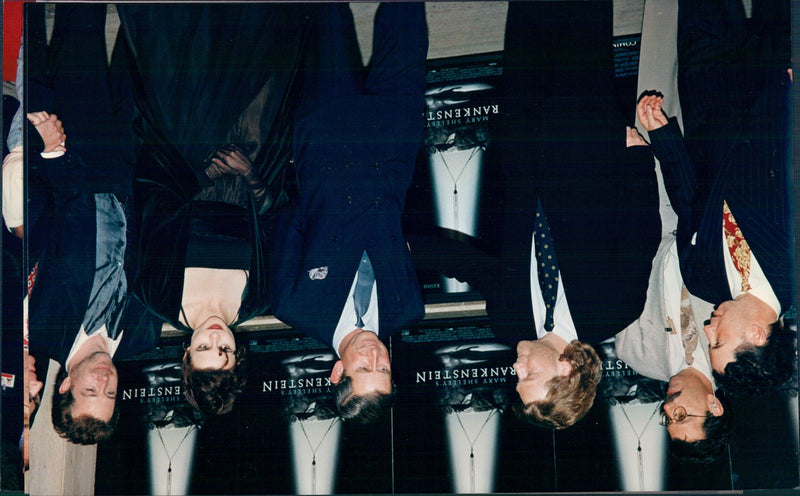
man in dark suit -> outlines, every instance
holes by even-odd
[[[502,239],[491,241],[502,252],[497,259],[453,240],[415,235],[410,242],[416,265],[467,281],[484,295],[493,332],[518,351],[518,360],[514,363],[522,405],[517,414],[536,424],[559,430],[571,426],[585,415],[593,403],[602,365],[592,346],[612,337],[639,317],[644,306],[651,264],[661,238],[657,186],[652,155],[644,142],[617,111],[612,86],[611,34],[612,2],[574,2],[511,2],[507,20],[501,105],[507,113],[487,152],[497,154],[503,177]],[[549,227],[550,242],[539,244],[544,218]]]
[[[401,228],[400,218],[421,138],[427,33],[423,3],[379,5],[375,19],[373,52],[368,72],[362,66],[351,13],[347,4],[324,5],[313,27],[309,55],[302,72],[300,101],[294,113],[293,149],[299,195],[298,205],[277,235],[271,285],[275,315],[286,323],[331,345],[340,357],[330,377],[337,386],[337,399],[343,418],[364,422],[373,420],[386,405],[392,394],[391,367],[385,342],[392,333],[422,318],[424,310],[420,289]]]
[[[29,221],[25,222],[30,255],[28,290],[30,352],[50,356],[63,365],[52,408],[54,428],[73,443],[90,444],[109,438],[117,422],[116,397],[118,377],[111,357],[132,355],[156,346],[161,327],[134,297],[128,296],[128,283],[135,269],[129,248],[128,231],[134,230],[127,216],[127,200],[131,195],[133,172],[133,142],[130,124],[132,101],[120,65],[124,60],[124,44],[118,43],[109,65],[105,42],[105,5],[58,6],[51,43],[47,45],[44,29],[44,8],[32,8],[28,15],[29,85],[25,94],[29,109],[38,111],[27,115],[31,124],[25,140],[29,162]],[[46,111],[58,112],[75,130],[68,140],[58,117]]]
[[[747,18],[739,0],[681,2],[679,22],[679,85],[686,126],[685,141],[676,121],[663,116],[661,95],[646,95],[639,104],[639,117],[651,136],[654,153],[661,163],[667,190],[679,220],[677,239],[683,281],[691,293],[718,306],[704,329],[709,339],[711,362],[719,385],[733,394],[746,394],[778,386],[790,379],[794,365],[793,333],[783,330],[780,317],[793,303],[793,264],[789,201],[788,167],[791,64],[789,56],[788,1],[754,2],[751,20]]]
[[[601,365],[592,347],[611,337],[639,317],[644,306],[651,263],[660,239],[657,184],[651,153],[634,129],[626,128],[627,120],[618,109],[613,81],[611,1],[588,2],[513,2],[509,6],[504,58],[503,93],[508,116],[496,144],[503,168],[505,197],[502,250],[509,270],[504,290],[499,307],[487,309],[499,316],[498,333],[518,349],[519,358],[515,366],[519,378],[518,390],[524,406],[518,413],[532,422],[553,428],[566,428],[582,417],[592,405]],[[539,240],[549,224],[552,246]],[[540,374],[538,370],[550,370],[554,373]]]

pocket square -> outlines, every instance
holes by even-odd
[[[328,271],[328,266],[322,266],[324,267],[315,268],[308,271],[309,278],[313,280],[321,280],[327,277]]]

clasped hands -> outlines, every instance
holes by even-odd
[[[35,127],[39,133],[44,143],[44,153],[52,152],[66,152],[65,144],[66,138],[62,123],[54,113],[52,115],[45,111],[41,111],[26,114],[28,119]]]

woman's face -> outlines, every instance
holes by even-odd
[[[190,354],[192,368],[196,370],[230,370],[234,368],[236,362],[235,357],[236,345],[233,333],[224,320],[216,316],[212,316],[202,323],[192,334],[190,345],[186,352]]]

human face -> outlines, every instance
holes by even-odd
[[[518,383],[516,389],[524,405],[537,401],[541,401],[545,399],[549,391],[548,383],[551,379],[561,376],[567,376],[571,371],[571,366],[568,362],[559,360],[561,353],[552,346],[541,340],[520,341],[517,346],[518,357],[513,366],[518,379]]]
[[[59,391],[64,395],[67,391],[71,391],[74,401],[71,408],[71,414],[73,418],[88,416],[107,423],[113,415],[115,406],[118,381],[117,371],[108,352],[96,352],[73,365],[66,378],[59,387]]]
[[[667,398],[662,408],[670,422],[667,429],[671,439],[692,442],[705,439],[705,433],[703,426],[706,417],[711,415],[709,402],[711,397],[714,402],[713,394],[709,395],[708,391],[696,377],[679,374],[670,379],[667,394]],[[681,408],[687,416],[682,420],[676,419]]]
[[[224,320],[213,315],[205,321],[193,332],[187,353],[191,355],[191,364],[194,370],[232,370],[235,366],[235,357],[236,345],[233,333]]]
[[[727,364],[735,360],[736,349],[744,345],[756,345],[748,337],[748,331],[750,322],[746,306],[735,300],[729,300],[719,305],[714,311],[711,318],[703,328],[709,342],[709,350],[711,365],[716,372],[723,373]]]
[[[362,331],[354,336],[343,351],[340,357],[340,361],[335,364],[331,379],[335,384],[341,380],[342,373],[350,377],[353,395],[360,396],[372,393],[387,394],[391,393],[392,387],[391,365],[387,348],[380,340],[374,332]]]

